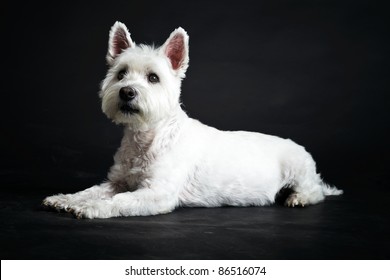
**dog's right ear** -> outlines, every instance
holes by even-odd
[[[116,57],[126,49],[135,47],[135,43],[131,40],[130,34],[126,26],[122,23],[118,21],[111,27],[111,29],[109,34],[109,38],[108,51],[106,56],[106,60],[109,66],[113,66],[112,65]]]

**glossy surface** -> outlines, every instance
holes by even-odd
[[[2,194],[0,200],[0,255],[1,259],[388,259],[390,255],[390,235],[388,202],[390,195],[384,184],[384,180],[374,179],[367,176],[359,181],[352,180],[344,185],[345,195],[338,197],[330,197],[324,203],[305,208],[287,208],[280,206],[241,208],[230,207],[209,209],[201,208],[181,208],[170,214],[150,217],[133,217],[102,220],[76,220],[71,214],[46,211],[39,206],[41,200],[48,190],[40,190],[33,194],[26,194],[11,192]],[[364,188],[369,186],[374,187],[373,182],[376,188],[369,194]]]

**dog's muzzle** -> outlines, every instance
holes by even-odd
[[[138,95],[137,90],[133,88],[128,86],[126,87],[122,87],[119,91],[120,102],[119,103],[119,107],[122,113],[128,113],[130,114],[139,112],[139,110],[135,108],[132,102],[136,97]]]

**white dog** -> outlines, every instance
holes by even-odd
[[[106,182],[74,194],[61,194],[48,197],[43,201],[44,205],[73,213],[77,218],[105,218],[123,216],[155,215],[172,212],[177,206],[215,207],[227,205],[234,206],[261,206],[273,203],[278,192],[285,187],[291,188],[293,191],[284,204],[292,207],[318,203],[328,195],[340,195],[342,191],[324,184],[316,170],[315,163],[310,154],[302,147],[289,140],[259,133],[239,131],[221,131],[203,124],[187,116],[180,106],[181,81],[184,77],[189,63],[188,48],[189,35],[181,28],[176,29],[159,49],[145,45],[137,45],[133,42],[125,25],[116,21],[109,34],[109,46],[106,59],[109,66],[108,73],[101,86],[102,111],[116,123],[124,125],[124,136],[117,152]]]

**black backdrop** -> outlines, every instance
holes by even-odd
[[[162,44],[173,29],[181,25],[190,35],[190,66],[183,84],[182,95],[183,106],[190,116],[221,129],[257,131],[289,138],[305,146],[317,161],[319,170],[327,181],[346,189],[353,188],[349,180],[365,172],[377,176],[384,175],[388,148],[389,57],[388,10],[377,1],[184,1],[94,1],[75,3],[67,1],[40,4],[35,1],[28,3],[3,3],[1,11],[2,72],[1,77],[1,173],[4,191],[12,184],[22,189],[50,188],[54,191],[73,191],[104,180],[121,137],[121,128],[114,125],[101,112],[98,96],[99,84],[106,72],[105,58],[109,29],[117,19],[128,25],[134,42]]]

